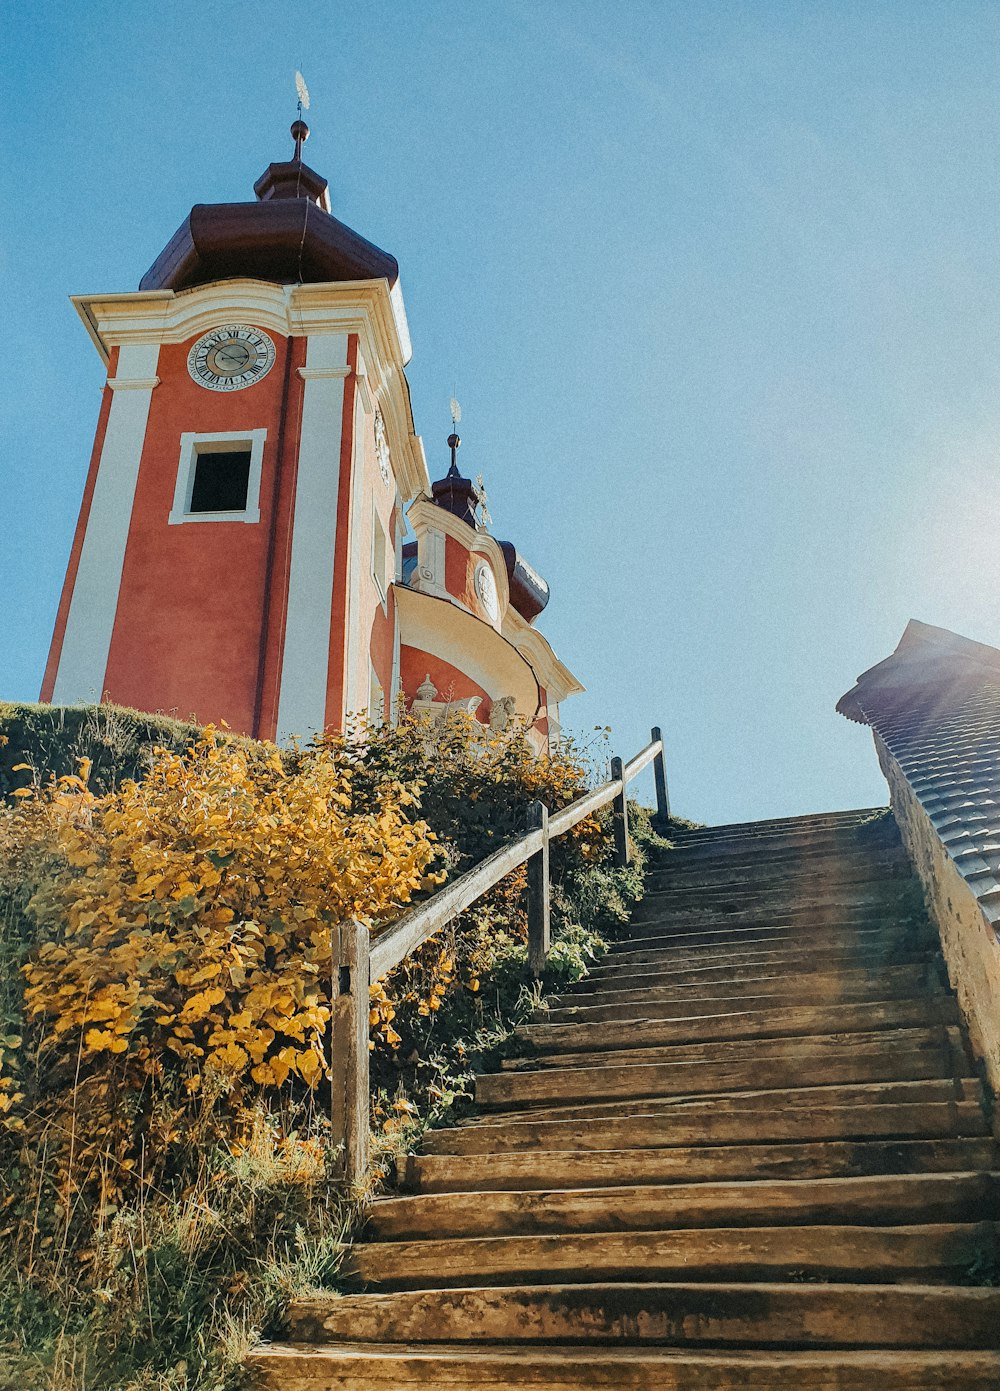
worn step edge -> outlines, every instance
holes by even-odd
[[[574,1121],[570,1119],[506,1122],[494,1125],[479,1123],[461,1129],[429,1131],[424,1138],[425,1152],[463,1154],[526,1149],[588,1149],[651,1148],[708,1143],[758,1142],[786,1140],[959,1137],[988,1133],[982,1108],[975,1102],[922,1103],[832,1107],[784,1111],[777,1116],[751,1112],[720,1113],[707,1106],[695,1114],[629,1114]]]
[[[702,894],[708,897],[769,898],[773,896],[794,897],[815,894],[819,888],[824,896],[833,892],[882,896],[913,882],[913,869],[904,856],[876,860],[860,857],[850,864],[831,858],[816,861],[806,860],[776,864],[749,859],[745,862],[716,865],[706,862],[684,866],[672,865],[651,868],[646,875],[644,886],[646,896],[687,899]]]
[[[983,1106],[983,1085],[977,1077],[911,1078],[850,1082],[819,1080],[790,1087],[773,1085],[776,1079],[772,1075],[765,1085],[745,1089],[721,1088],[708,1092],[657,1092],[636,1096],[605,1095],[598,1085],[589,1093],[602,1099],[585,1101],[578,1097],[537,1099],[529,1106],[513,1105],[458,1123],[457,1130],[487,1130],[534,1125],[547,1120],[640,1118],[645,1116],[670,1117],[685,1120],[710,1112],[714,1120],[723,1116],[777,1116],[806,1110],[840,1108],[867,1108],[894,1105],[969,1103]]]
[[[748,1391],[922,1391],[995,1391],[1000,1384],[1000,1353],[965,1351],[840,1351],[836,1352],[706,1351],[697,1352],[642,1348],[613,1350],[571,1347],[534,1348],[434,1346],[272,1344],[254,1349],[245,1361],[259,1391],[421,1391],[519,1391],[721,1391],[726,1386]]]
[[[894,999],[910,1000],[950,995],[950,989],[938,982],[918,984],[910,981],[895,984],[877,977],[866,985],[841,989],[816,987],[794,977],[775,982],[772,988],[764,988],[763,983],[754,983],[754,988],[740,989],[738,985],[709,987],[705,994],[698,990],[687,992],[649,990],[628,992],[625,999],[583,999],[578,1003],[545,1005],[528,1015],[532,1023],[563,1023],[619,1020],[625,1022],[638,1018],[688,1018],[703,1014],[709,1017],[727,1013],[733,1006],[744,1010],[777,1008],[783,1005],[884,1003]]]
[[[937,939],[913,944],[905,937],[890,938],[883,933],[874,933],[863,942],[827,942],[822,936],[812,941],[765,940],[743,943],[709,943],[698,946],[657,945],[656,939],[625,939],[590,968],[587,979],[602,980],[624,974],[632,974],[648,965],[663,971],[689,971],[721,966],[752,967],[762,964],[786,964],[792,969],[806,963],[829,966],[848,962],[859,969],[932,960],[940,956],[940,943]]]
[[[929,931],[930,925],[921,918],[912,918],[902,911],[902,906],[887,902],[850,905],[836,902],[772,901],[756,898],[735,908],[699,897],[690,904],[666,904],[651,896],[637,901],[629,919],[630,929],[635,936],[649,935],[649,929],[691,936],[721,930],[747,935],[777,927],[803,935],[822,933],[826,936],[856,934],[875,929],[911,930],[917,927]]]
[[[758,978],[821,975],[834,975],[841,971],[872,975],[901,968],[937,975],[942,981],[948,980],[939,950],[925,948],[892,950],[846,951],[819,957],[798,949],[786,952],[778,945],[729,948],[729,944],[712,944],[703,949],[660,947],[640,948],[605,957],[600,965],[591,966],[586,975],[564,992],[567,997],[585,1002],[592,994],[640,988],[714,984],[729,980],[738,985]]]
[[[872,967],[845,965],[839,969],[827,963],[802,962],[797,969],[786,965],[720,965],[675,971],[649,972],[602,981],[586,976],[563,993],[548,997],[549,1008],[556,1008],[643,998],[683,999],[704,997],[737,987],[759,986],[768,989],[784,986],[831,991],[908,983],[916,989],[940,986],[943,976],[939,960],[929,959],[922,962]]]
[[[512,1071],[478,1076],[475,1080],[475,1102],[483,1108],[533,1106],[547,1102],[585,1101],[597,1094],[608,1100],[760,1091],[775,1078],[774,1060],[759,1059],[740,1062],[687,1062],[610,1064],[603,1066]],[[782,1082],[789,1087],[833,1086],[853,1083],[925,1081],[971,1075],[971,1065],[957,1075],[950,1052],[937,1047],[851,1055],[830,1054],[797,1060],[784,1059],[781,1069]]]
[[[945,996],[862,1005],[810,1006],[797,1009],[742,1011],[677,1020],[640,1020],[629,1024],[628,1033],[630,1044],[699,1042],[752,1037],[763,1038],[857,1030],[870,1032],[875,1028],[959,1023],[957,1004],[953,997]],[[612,1045],[623,1037],[621,1021],[596,1023],[518,1025],[516,1036],[543,1051],[571,1052],[598,1047],[608,1040]]]
[[[914,878],[912,868],[905,874],[872,873],[859,878],[853,875],[837,876],[826,882],[821,875],[780,873],[762,880],[732,881],[727,875],[705,882],[676,882],[669,874],[657,875],[652,883],[647,879],[644,899],[719,902],[732,901],[738,909],[785,899],[792,905],[814,905],[818,907],[882,905],[886,902],[907,902],[913,893]]]
[[[672,829],[672,837],[679,841],[699,837],[712,837],[750,831],[768,832],[776,828],[792,827],[804,831],[818,826],[851,827],[878,821],[890,827],[895,824],[888,807],[880,806],[767,818],[733,823],[718,823]]]
[[[661,1230],[703,1226],[730,1227],[800,1224],[905,1225],[918,1219],[934,1223],[1000,1219],[1000,1175],[988,1172],[950,1172],[773,1181],[760,1180],[569,1189],[524,1190],[485,1194],[474,1190],[379,1199],[368,1212],[365,1236],[380,1241],[449,1237],[548,1234],[577,1232]]]
[[[759,951],[767,948],[794,951],[808,950],[811,943],[869,954],[878,947],[886,951],[903,949],[928,950],[939,944],[939,939],[928,924],[919,927],[886,925],[882,920],[873,919],[860,925],[844,925],[826,926],[810,918],[800,923],[770,921],[765,924],[719,924],[718,920],[678,929],[663,921],[631,922],[628,936],[621,939],[613,953],[615,957],[637,951],[662,950],[695,952],[714,947]]]
[[[635,1283],[618,1281],[576,1285],[555,1283],[529,1287],[495,1286],[352,1296],[318,1296],[292,1302],[287,1316],[292,1339],[314,1342],[346,1337],[355,1342],[463,1342],[523,1344],[554,1342],[650,1344],[695,1346],[724,1344],[811,1347],[930,1347],[996,1350],[1000,1325],[1000,1290],[917,1285],[791,1284],[780,1282],[735,1285],[722,1282]]]
[[[767,1061],[778,1063],[820,1060],[826,1057],[889,1056],[897,1052],[941,1052],[949,1057],[951,1069],[961,1076],[968,1071],[969,1056],[960,1029],[954,1025],[933,1025],[929,1027],[912,1026],[883,1031],[810,1034],[660,1045],[608,1048],[600,1051],[557,1053],[534,1053],[502,1061],[503,1072],[530,1072],[551,1069],[724,1062]]]
[[[695,860],[702,857],[712,859],[712,850],[718,851],[721,859],[739,858],[742,843],[742,857],[768,861],[789,856],[801,858],[819,856],[862,856],[905,855],[905,848],[897,832],[881,837],[859,837],[853,833],[843,834],[832,833],[824,841],[815,837],[784,837],[787,843],[783,846],[780,838],[768,837],[766,850],[762,854],[759,848],[760,838],[756,836],[743,837],[730,835],[712,840],[672,839],[669,847],[650,847],[648,858],[651,866],[668,865],[680,860]]]
[[[602,1279],[637,1281],[688,1280],[784,1280],[804,1278],[877,1284],[906,1281],[929,1283],[959,1280],[978,1263],[995,1266],[1000,1248],[996,1222],[876,1226],[850,1224],[713,1226],[669,1229],[488,1236],[360,1243],[349,1250],[341,1274],[367,1287],[394,1290],[458,1287],[468,1285],[534,1281],[589,1283]]]
[[[882,1174],[937,1173],[961,1169],[1000,1170],[1000,1147],[990,1134],[976,1137],[797,1141],[678,1146],[655,1149],[629,1148],[583,1151],[548,1149],[477,1155],[411,1154],[401,1160],[401,1185],[409,1193],[448,1193],[473,1189],[494,1192],[652,1184],[687,1184],[725,1180],[790,1179],[809,1182],[825,1178]]]

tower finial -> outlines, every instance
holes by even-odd
[[[290,129],[291,134],[295,142],[295,148],[293,158],[294,163],[302,163],[302,146],[310,133],[309,127],[304,121],[297,119],[292,125]]]

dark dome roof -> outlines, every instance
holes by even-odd
[[[477,527],[477,509],[481,501],[481,495],[477,485],[460,473],[457,466],[457,451],[461,443],[460,437],[453,431],[448,438],[448,444],[451,451],[451,464],[446,476],[432,483],[432,499],[435,505],[450,512],[473,528]]]
[[[502,540],[499,544],[503,553],[508,576],[511,604],[530,624],[543,611],[549,602],[550,590],[546,581],[520,554],[511,542]]]
[[[258,202],[196,205],[140,282],[140,290],[183,289],[221,279],[248,277],[283,283],[311,283],[384,278],[393,286],[399,277],[396,259],[371,243],[331,215],[327,181],[299,159],[271,164],[255,185]]]

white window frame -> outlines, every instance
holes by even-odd
[[[379,681],[373,665],[369,660],[369,687],[368,720],[373,725],[380,725],[386,723],[386,706],[384,689]]]
[[[197,522],[237,521],[251,524],[260,522],[259,502],[264,446],[267,433],[265,427],[254,430],[207,433],[183,432],[180,438],[180,454],[172,509],[168,518],[169,525]],[[191,513],[190,508],[198,459],[201,454],[228,451],[239,447],[248,448],[250,452],[250,465],[247,490],[247,500],[245,509]]]
[[[383,608],[383,612],[387,613],[387,598],[389,585],[388,572],[389,556],[391,552],[389,535],[381,519],[377,505],[373,503],[372,512],[371,557],[371,573]],[[382,542],[381,573],[379,572],[377,539],[381,532]]]

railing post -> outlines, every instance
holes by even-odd
[[[543,838],[542,848],[527,860],[528,918],[528,955],[531,972],[536,980],[543,974],[550,946],[550,890],[549,865],[548,809],[541,801],[535,801],[528,808],[528,831],[541,829]]]
[[[624,780],[622,760],[618,757],[612,757],[610,763],[612,781],[617,780],[622,784],[620,793],[613,800],[613,822],[615,846],[615,864],[619,867],[626,867],[630,861],[628,826],[627,791]]]
[[[331,1120],[333,1145],[343,1145],[336,1163],[338,1176],[350,1184],[360,1181],[368,1168],[370,1120],[369,1064],[369,932],[364,924],[351,920],[333,929],[331,1000]]]
[[[669,798],[661,731],[659,727],[653,727],[651,731],[651,740],[660,742],[660,750],[654,757],[654,773],[657,808],[657,820],[664,825],[669,821],[670,813]]]

